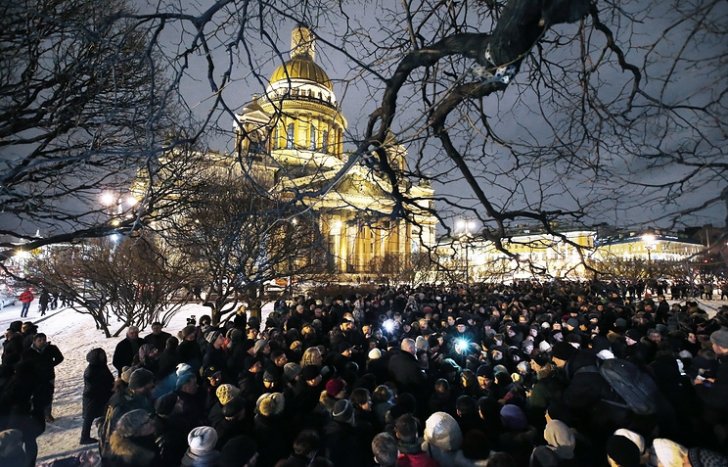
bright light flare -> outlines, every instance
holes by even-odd
[[[455,350],[458,354],[462,354],[465,353],[470,345],[470,343],[467,339],[463,338],[457,338],[456,340],[455,338],[454,346]]]
[[[100,202],[105,206],[111,206],[117,202],[117,199],[113,192],[107,191],[105,191],[101,193],[100,198]]]
[[[395,328],[395,324],[394,320],[390,319],[387,319],[382,323],[383,327],[386,332],[391,333],[393,332]]]

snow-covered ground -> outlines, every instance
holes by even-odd
[[[47,424],[46,431],[38,439],[39,452],[38,457],[39,462],[52,458],[74,454],[83,449],[89,449],[79,445],[80,431],[82,422],[81,409],[81,400],[83,388],[83,373],[87,364],[85,358],[88,351],[98,346],[106,350],[110,363],[115,345],[124,337],[106,339],[102,331],[97,330],[91,317],[77,312],[69,308],[58,309],[41,317],[34,302],[28,317],[22,319],[36,322],[40,332],[46,333],[49,341],[58,346],[64,356],[64,360],[56,369],[56,386],[54,399],[53,412],[56,422]],[[209,309],[199,305],[186,305],[177,312],[165,330],[174,335],[186,325],[186,318],[193,314],[199,317],[204,314],[209,314]],[[11,306],[0,310],[0,325],[4,331],[12,321],[20,319],[20,306]],[[151,330],[145,330],[140,333],[143,338]],[[109,365],[114,375],[115,370]]]
[[[79,446],[80,430],[82,421],[81,410],[81,399],[83,388],[83,373],[87,364],[85,357],[88,351],[96,347],[104,348],[111,362],[113,350],[119,340],[124,337],[106,339],[101,331],[96,329],[93,321],[90,316],[81,314],[67,308],[56,310],[42,317],[37,312],[37,303],[33,303],[28,317],[22,320],[31,320],[38,324],[40,332],[47,334],[49,340],[59,347],[65,359],[56,369],[56,387],[53,411],[56,421],[47,425],[46,431],[38,439],[39,450],[38,461],[42,462],[50,459],[74,454],[84,449],[91,448]],[[174,335],[186,325],[186,318],[193,314],[199,316],[208,313],[208,309],[200,305],[189,304],[183,307],[177,312],[165,330]],[[0,310],[0,325],[3,331],[12,321],[20,319],[20,305],[15,305]],[[728,305],[727,301],[701,301],[701,305],[712,316],[721,305]],[[263,324],[273,307],[270,302],[263,307],[262,320]],[[144,330],[140,335],[145,336],[150,330]]]

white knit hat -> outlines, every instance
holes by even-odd
[[[214,449],[217,443],[218,437],[216,430],[212,427],[208,426],[200,426],[191,430],[187,438],[190,452],[194,454],[203,454]]]

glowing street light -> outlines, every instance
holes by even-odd
[[[657,239],[655,235],[651,233],[643,234],[641,238],[645,246],[647,252],[648,266],[648,272],[651,279],[652,273],[652,264],[651,251],[656,247],[656,243]]]
[[[455,231],[459,238],[462,244],[464,240],[465,262],[466,284],[469,284],[470,279],[469,262],[469,240],[471,233],[475,231],[477,225],[474,219],[461,218],[456,220],[455,225]]]

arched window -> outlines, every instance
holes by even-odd
[[[328,151],[328,140],[329,132],[325,129],[322,133],[322,152],[327,153]]]
[[[286,143],[286,148],[291,150],[294,146],[294,124],[290,123],[287,128]]]
[[[280,146],[280,128],[277,124],[274,129],[273,144],[273,149],[278,149]]]
[[[311,125],[310,128],[310,149],[315,151],[316,147],[316,139],[317,133],[315,125]]]

